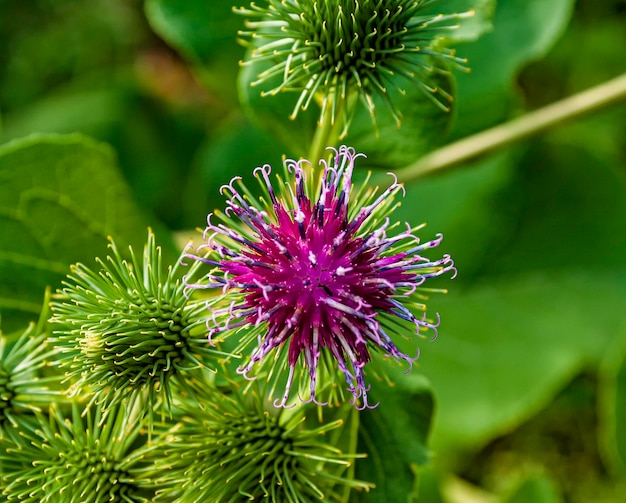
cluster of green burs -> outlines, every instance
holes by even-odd
[[[0,334],[0,496],[7,501],[87,503],[106,502],[231,502],[254,499],[284,502],[339,500],[353,487],[365,488],[369,485],[352,479],[354,454],[344,453],[335,446],[342,444],[343,419],[304,417],[305,408],[277,409],[267,402],[262,384],[248,383],[244,390],[230,379],[230,355],[206,338],[206,300],[189,300],[178,263],[165,267],[153,234],[149,233],[142,258],[131,251],[126,261],[112,241],[107,259],[98,261],[94,270],[77,263],[61,289],[51,296],[39,322],[17,334]]]

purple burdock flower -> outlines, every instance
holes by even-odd
[[[254,173],[265,194],[257,199],[237,178],[221,190],[229,196],[224,213],[209,213],[204,244],[186,256],[209,265],[211,270],[197,281],[187,279],[188,288],[221,289],[220,295],[210,297],[207,304],[212,313],[207,322],[211,336],[235,332],[240,334],[239,353],[254,345],[248,360],[238,369],[246,378],[252,371],[268,380],[270,396],[279,385],[285,388],[282,398],[275,401],[275,406],[287,406],[291,401],[295,375],[300,400],[320,403],[321,395],[336,401],[338,391],[336,365],[344,375],[356,406],[369,407],[364,371],[373,350],[412,364],[416,359],[400,351],[391,336],[400,333],[422,333],[431,330],[436,337],[439,315],[436,320],[426,318],[425,293],[441,291],[421,287],[427,279],[456,269],[449,255],[433,261],[421,254],[439,245],[443,236],[421,244],[415,233],[418,229],[391,223],[388,216],[397,205],[393,197],[404,188],[395,181],[382,194],[365,183],[358,188],[352,185],[354,161],[363,155],[343,145],[328,161],[320,159],[318,171],[307,161],[285,160],[286,178],[295,178],[294,184],[277,177],[277,191],[271,183],[269,165],[257,168]]]

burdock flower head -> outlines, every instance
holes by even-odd
[[[404,86],[417,86],[442,109],[447,110],[452,97],[436,83],[438,75],[449,73],[449,65],[458,66],[466,62],[445,46],[445,32],[456,27],[459,19],[473,15],[472,11],[460,14],[434,15],[426,13],[424,9],[438,0],[268,0],[264,6],[253,4],[248,8],[241,8],[236,11],[250,18],[246,23],[248,30],[240,32],[252,49],[243,64],[262,64],[262,69],[253,85],[262,85],[264,95],[274,95],[282,91],[293,91],[299,93],[292,115],[294,118],[300,109],[306,110],[314,99],[321,103],[321,123],[329,110],[332,123],[339,109],[344,111],[344,128],[348,127],[351,117],[347,104],[352,96],[358,96],[373,118],[375,113],[374,97],[378,96],[399,123],[401,118],[400,111],[389,95],[397,92],[405,94]]]
[[[372,485],[349,476],[348,468],[359,455],[342,452],[336,445],[342,420],[331,421],[320,425],[313,422],[305,423],[304,410],[264,410],[263,400],[255,391],[242,398],[237,392],[227,395],[207,388],[203,396],[201,409],[183,410],[182,422],[156,439],[152,458],[156,460],[149,474],[159,488],[154,501],[177,502],[233,502],[259,500],[281,503],[299,503],[317,501],[343,501],[347,488],[369,489]]]
[[[254,370],[269,381],[271,395],[280,382],[285,388],[283,396],[275,402],[278,407],[290,404],[294,378],[301,400],[318,401],[337,397],[335,365],[339,367],[353,396],[353,401],[363,407],[369,406],[364,371],[373,351],[410,363],[417,359],[402,352],[391,337],[401,333],[437,332],[438,320],[429,319],[426,314],[424,281],[454,270],[453,260],[447,255],[433,261],[422,254],[439,245],[442,237],[422,243],[415,234],[418,229],[391,223],[389,215],[395,207],[394,196],[404,188],[395,182],[381,193],[364,183],[359,189],[352,186],[354,161],[362,155],[345,146],[333,151],[331,161],[319,160],[320,168],[312,171],[308,161],[285,161],[286,176],[296,178],[294,183],[277,178],[278,184],[275,188],[270,179],[271,166],[265,165],[254,170],[265,194],[257,199],[236,179],[222,190],[229,195],[224,213],[216,212],[209,215],[204,244],[186,256],[206,264],[210,269],[201,279],[187,279],[189,288],[218,289],[224,294],[207,301],[212,312],[207,321],[211,335],[236,332],[241,334],[239,351],[245,352],[247,346],[256,346],[239,370],[246,377]],[[304,379],[296,379],[296,373],[304,375]]]
[[[178,265],[166,269],[162,263],[160,247],[156,246],[154,236],[151,231],[141,259],[131,250],[131,261],[123,259],[114,242],[110,244],[111,253],[106,262],[98,258],[99,270],[94,271],[82,264],[75,265],[65,284],[65,288],[56,294],[52,307],[55,326],[54,339],[61,352],[59,359],[72,385],[71,393],[92,392],[91,402],[101,403],[105,408],[126,398],[145,393],[148,400],[147,412],[150,419],[153,406],[162,403],[169,407],[172,397],[172,384],[185,386],[185,372],[214,365],[215,357],[224,355],[208,344],[202,315],[203,303],[188,302]]]
[[[4,336],[0,330],[0,440],[4,437],[5,430],[9,427],[17,427],[34,418],[33,413],[48,405],[58,399],[60,375],[46,375],[46,368],[54,356],[54,351],[47,343],[46,339],[47,335],[34,324],[32,324],[16,338]]]
[[[153,501],[154,491],[148,488],[149,483],[141,478],[141,466],[148,454],[136,446],[141,443],[142,426],[139,420],[141,403],[135,401],[113,407],[105,418],[100,407],[95,412],[89,408],[83,414],[76,403],[72,404],[71,418],[64,415],[59,407],[52,405],[47,417],[37,414],[37,423],[29,428],[7,430],[8,436],[0,448],[0,494],[5,497],[5,501],[18,501],[44,503],[71,503],[75,502],[94,503],[117,502],[136,503]]]

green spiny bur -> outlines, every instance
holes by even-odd
[[[154,236],[150,231],[142,259],[131,251],[131,261],[125,261],[112,240],[110,244],[111,254],[106,261],[98,259],[99,270],[95,271],[82,264],[74,265],[63,289],[56,294],[52,303],[54,330],[53,340],[60,348],[60,366],[66,370],[72,396],[90,395],[90,403],[100,403],[105,409],[127,398],[145,394],[148,400],[145,409],[151,424],[154,406],[163,405],[166,412],[171,406],[173,384],[184,387],[188,372],[206,367],[215,368],[216,357],[225,355],[213,347],[206,337],[205,321],[202,316],[204,301],[190,302],[185,294],[185,287],[179,273],[179,262],[164,271],[160,248],[156,246]]]
[[[294,119],[300,110],[307,110],[313,100],[321,104],[320,123],[330,110],[331,123],[343,111],[344,135],[350,124],[356,107],[342,106],[358,96],[375,123],[376,106],[373,97],[378,96],[399,124],[402,116],[399,105],[390,98],[390,89],[404,95],[404,86],[417,86],[441,109],[448,111],[452,96],[434,83],[436,74],[448,74],[450,66],[460,67],[467,62],[443,44],[447,30],[456,28],[460,19],[473,15],[472,11],[460,14],[432,15],[422,12],[434,1],[424,0],[363,0],[359,1],[335,0],[314,1],[310,0],[270,0],[266,8],[253,3],[249,8],[240,8],[235,11],[248,17],[247,30],[240,32],[243,43],[251,49],[243,65],[261,63],[262,69],[253,85],[269,83],[274,86],[264,91],[263,95],[274,95],[285,90],[299,93],[292,115]]]
[[[50,374],[49,367],[56,351],[46,342],[46,335],[39,326],[31,324],[25,331],[18,335],[15,341],[11,342],[14,337],[5,336],[0,331],[0,440],[4,438],[6,428],[17,427],[32,420],[34,412],[46,407],[52,402],[59,399],[60,395],[59,387],[60,375]]]
[[[344,487],[369,489],[370,484],[346,477],[346,469],[359,455],[344,453],[323,439],[327,433],[343,426],[343,421],[334,421],[314,427],[304,423],[304,407],[293,410],[265,408],[258,388],[253,393],[241,394],[234,386],[229,392],[222,393],[210,388],[205,389],[201,407],[191,409],[185,404],[181,410],[181,421],[170,431],[163,434],[156,442],[154,459],[155,483],[159,486],[156,501],[193,502],[215,501],[228,502],[263,499],[274,502],[338,501]]]
[[[77,403],[72,404],[71,417],[65,417],[56,404],[51,406],[48,417],[37,412],[37,421],[30,427],[9,429],[0,454],[3,486],[2,493],[10,502],[16,500],[36,503],[102,503],[112,501],[130,503],[152,501],[153,492],[149,481],[142,477],[140,468],[145,461],[145,455],[140,451],[134,452],[136,443],[141,445],[141,410],[144,404],[138,401],[112,406],[104,417],[101,407],[87,408],[84,412]]]

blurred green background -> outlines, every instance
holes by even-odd
[[[402,379],[417,385],[428,377],[436,400],[431,429],[432,463],[419,474],[419,502],[617,502],[626,500],[626,105],[618,105],[457,169],[411,183],[397,218],[415,223],[428,222],[424,238],[443,231],[445,252],[452,253],[460,273],[447,294],[431,300],[443,319],[438,341],[423,343],[419,369]],[[256,165],[280,163],[282,155],[305,155],[316,114],[303,115],[293,126],[279,113],[293,105],[289,95],[261,103],[244,85],[248,77],[239,74],[244,49],[235,42],[244,21],[232,13],[230,2],[155,0],[0,0],[0,308],[4,330],[36,317],[45,284],[56,288],[70,263],[91,260],[103,251],[108,233],[127,244],[141,245],[147,224],[156,229],[173,257],[176,250],[167,230],[184,232],[205,225],[205,215],[223,203],[217,189],[235,175],[248,176]],[[385,171],[416,159],[427,151],[585,89],[626,71],[626,2],[622,0],[450,0],[434,5],[434,9],[476,8],[475,26],[457,37],[458,54],[469,58],[470,73],[456,73],[455,112],[443,117],[419,107],[403,109],[408,125],[398,131],[385,129],[377,141],[358,118],[351,141],[369,155],[371,167]],[[54,136],[78,132],[97,141],[78,136]],[[36,132],[53,134],[22,139]]]

